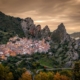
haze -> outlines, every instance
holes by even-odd
[[[0,11],[1,11],[6,14],[9,15],[16,17],[24,18],[29,17],[31,17],[34,21],[34,22],[36,25],[39,24],[43,27],[46,27],[44,26],[48,25],[51,31],[55,30],[60,23],[64,23],[64,24],[66,28],[68,33],[79,32],[80,32],[80,0],[0,0]]]

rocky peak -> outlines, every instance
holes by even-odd
[[[61,23],[58,27],[57,31],[58,30],[66,33],[66,31],[65,27],[63,23]]]
[[[58,43],[62,42],[61,43],[65,41],[65,40],[69,41],[70,39],[70,37],[67,33],[65,27],[63,23],[62,22],[54,32],[53,30],[51,37],[54,42],[60,42]]]
[[[64,40],[67,34],[65,27],[63,23],[61,23],[58,27],[58,29],[56,31],[58,32],[61,39]]]
[[[46,26],[42,29],[41,33],[43,38],[47,38],[50,37],[50,30],[48,26]]]
[[[33,21],[29,16],[27,19],[26,17],[23,21],[22,19],[21,25],[26,37],[29,38],[34,36],[35,34],[35,25]]]
[[[23,31],[24,31],[26,37],[30,38],[41,39],[45,38],[50,37],[50,30],[48,26],[45,26],[41,31],[41,25],[37,25],[36,27],[32,19],[28,17],[29,18],[27,18],[23,20],[22,21],[21,23]]]
[[[45,31],[50,32],[50,30],[48,26],[47,25],[42,29]]]
[[[33,20],[29,17],[27,17],[27,19],[26,17],[24,21],[29,25],[34,24]]]
[[[41,39],[41,25],[37,25],[35,31],[35,39]]]
[[[41,31],[41,25],[37,25],[36,28],[37,31]]]

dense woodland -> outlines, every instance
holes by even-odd
[[[18,55],[14,57],[10,56],[10,58],[9,56],[7,60],[1,60],[0,69],[0,80],[80,80],[80,62],[78,61],[74,62],[74,64],[73,68],[69,70],[68,68],[66,69],[62,69],[62,68],[57,70],[57,67],[56,70],[47,70],[49,69],[53,69],[51,68],[52,64],[51,66],[49,61],[48,63],[47,60],[49,57],[46,59],[46,61],[42,59],[38,59],[40,58],[38,56],[40,55],[40,57],[43,56],[41,57],[45,56],[45,55],[36,54],[32,55]],[[42,63],[43,61],[43,65]]]
[[[24,67],[25,68],[17,68],[19,67],[15,68],[17,67],[3,66],[4,65],[0,64],[0,80],[80,80],[80,62],[76,62],[74,68],[72,70],[68,70],[54,71],[47,71],[45,67],[45,69],[42,69],[44,70],[37,73],[35,73],[35,68],[33,72],[34,73],[32,73]]]

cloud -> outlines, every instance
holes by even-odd
[[[17,17],[17,16],[22,18],[31,17],[34,21],[35,24],[41,24],[43,28],[45,25],[49,25],[49,26],[51,30],[52,31],[57,28],[58,25],[62,22],[64,23],[68,32],[71,33],[76,31],[80,31],[80,8],[79,10],[80,6],[80,0],[0,0],[0,10],[5,13],[9,15],[11,15]]]

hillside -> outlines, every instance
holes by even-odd
[[[3,44],[7,42],[9,38],[17,35],[20,37],[24,37],[24,33],[21,27],[21,26],[20,22],[21,24],[21,19],[20,18],[16,18],[9,16],[5,15],[4,13],[0,12],[0,44],[2,44],[3,42]]]

